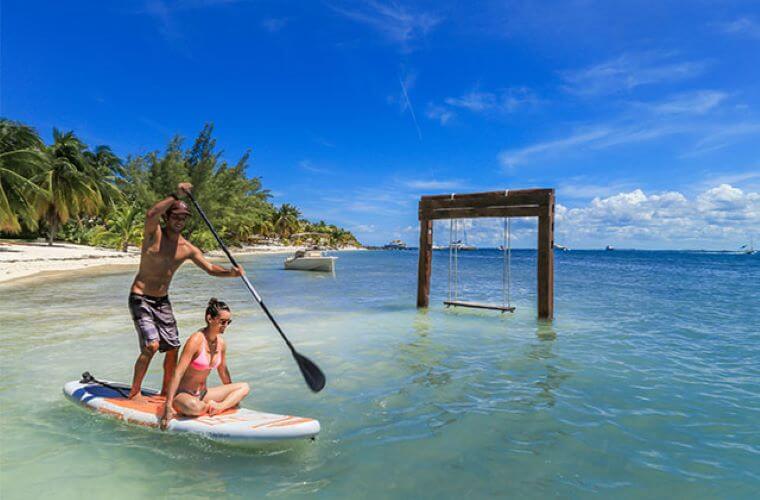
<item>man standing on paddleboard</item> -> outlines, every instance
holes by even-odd
[[[129,298],[129,308],[139,337],[140,353],[134,366],[134,374],[129,399],[142,400],[141,385],[152,358],[157,351],[165,353],[162,395],[166,394],[176,367],[180,343],[176,322],[168,296],[168,291],[173,275],[183,262],[189,260],[210,275],[220,277],[239,277],[245,273],[241,267],[226,269],[207,261],[200,250],[186,240],[181,233],[190,214],[187,204],[179,199],[177,194],[172,194],[154,205],[146,214],[139,269],[131,287]],[[191,183],[178,183],[177,193],[183,196],[192,189]],[[165,223],[163,227],[159,223],[163,216]]]

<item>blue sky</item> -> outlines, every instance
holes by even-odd
[[[396,238],[417,242],[416,201],[421,194],[544,187],[557,188],[557,241],[572,247],[733,248],[754,238],[760,247],[760,5],[757,1],[555,1],[452,2],[176,0],[55,2],[4,0],[2,6],[0,115],[33,125],[49,140],[52,128],[72,129],[91,145],[109,144],[122,156],[163,148],[174,134],[193,138],[206,122],[214,122],[218,142],[231,162],[251,148],[250,174],[262,177],[277,203],[295,203],[309,219],[322,219],[348,227],[369,245]],[[499,221],[476,221],[469,226],[471,244],[499,244]],[[535,246],[535,223],[527,220],[514,223],[516,246]],[[437,242],[443,244],[448,228],[436,226]]]

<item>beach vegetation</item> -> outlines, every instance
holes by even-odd
[[[134,205],[122,204],[110,211],[103,223],[96,225],[88,235],[89,240],[92,244],[114,248],[127,252],[130,245],[138,246],[141,242],[144,223],[145,221],[144,212]]]
[[[221,237],[231,245],[270,243],[336,246],[361,246],[350,231],[321,221],[316,224],[302,218],[300,210],[292,204],[273,205],[269,191],[263,187],[260,177],[248,175],[250,150],[233,163],[228,161],[218,148],[211,124],[206,124],[189,147],[179,135],[171,139],[164,150],[147,152],[122,159],[107,146],[89,147],[71,131],[65,133],[54,128],[52,144],[46,145],[34,129],[23,124],[3,119],[0,123],[0,230],[8,235],[30,232],[46,236],[50,245],[57,236],[73,243],[107,246],[125,251],[132,245],[140,245],[144,215],[151,206],[174,191],[180,181],[192,182],[195,197],[214,223]],[[190,217],[183,234],[196,245],[205,250],[216,248],[216,241],[199,217]]]
[[[33,198],[44,197],[46,193],[32,179],[45,170],[44,143],[35,130],[23,124],[7,120],[0,120],[0,231],[15,234],[21,233],[23,226],[32,230],[37,230],[37,218]]]
[[[108,170],[95,163],[93,155],[87,154],[87,146],[71,132],[63,132],[53,129],[53,144],[44,149],[45,165],[43,171],[33,177],[32,181],[43,190],[45,194],[34,196],[34,203],[38,217],[43,218],[48,227],[48,244],[52,245],[60,224],[66,224],[72,216],[93,216],[99,214],[103,208],[111,206],[123,197],[114,183],[115,179]]]

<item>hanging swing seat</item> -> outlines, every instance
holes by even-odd
[[[492,310],[497,310],[502,312],[514,312],[516,307],[494,304],[473,302],[453,300],[446,300],[442,302],[448,307],[459,307],[472,308]]]
[[[443,304],[447,307],[459,307],[479,309],[499,311],[503,313],[507,312],[511,313],[515,311],[515,307],[511,306],[511,230],[509,218],[504,218],[503,244],[500,248],[504,254],[502,270],[502,287],[503,299],[502,304],[465,301],[459,299],[459,264],[458,251],[462,242],[458,239],[460,220],[452,219],[450,223],[449,248],[449,287],[448,300],[444,300]],[[466,227],[463,226],[464,237],[466,242]]]

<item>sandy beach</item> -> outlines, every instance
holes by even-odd
[[[0,242],[0,283],[9,283],[39,275],[54,275],[59,276],[63,273],[80,272],[86,270],[110,268],[121,269],[126,266],[137,266],[140,258],[139,249],[131,247],[127,253],[104,248],[66,243],[59,243],[49,246],[44,242],[15,242],[6,240]],[[243,255],[265,253],[291,253],[302,247],[290,246],[251,245],[242,248],[230,249],[234,255]],[[209,258],[216,260],[224,257],[221,251],[213,251],[206,254]]]

